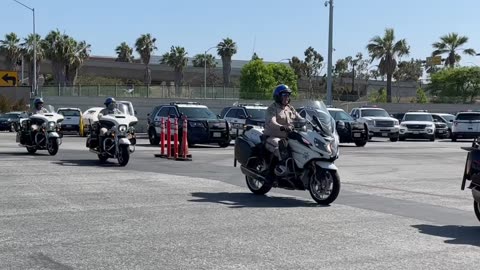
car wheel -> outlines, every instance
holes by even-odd
[[[451,140],[452,142],[456,142],[457,140],[456,136],[452,133],[451,136]]]
[[[432,135],[429,139],[429,141],[433,141],[431,142],[435,141],[435,135]]]
[[[392,142],[397,142],[399,138],[400,137],[391,137],[390,140]]]
[[[367,144],[367,140],[359,140],[361,141],[356,141],[354,142],[357,147],[363,147]]]
[[[399,139],[399,141],[404,141],[407,139],[404,137],[400,136]]]
[[[222,142],[217,144],[222,148],[225,148],[229,146],[230,146],[230,141],[226,142]]]
[[[160,143],[160,139],[157,135],[155,131],[156,130],[150,129],[149,132],[149,141],[151,145],[158,145]]]

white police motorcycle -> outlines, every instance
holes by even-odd
[[[282,177],[275,175],[274,169],[278,161],[276,157],[265,148],[266,138],[263,134],[263,128],[259,127],[247,126],[243,134],[236,139],[235,146],[235,160],[241,164],[241,170],[246,178],[246,183],[251,192],[258,195],[264,195],[273,187],[294,190],[309,190],[311,196],[318,204],[327,205],[333,202],[338,196],[340,189],[340,178],[334,162],[339,157],[339,138],[335,126],[335,121],[330,115],[325,105],[320,101],[304,101],[301,106],[315,112],[315,115],[306,115],[306,121],[294,122],[294,131],[288,134],[288,147],[291,154],[286,163],[288,170],[288,174]]]
[[[52,106],[48,105],[44,107],[48,110],[48,113],[40,114],[32,114],[27,118],[20,119],[17,131],[16,141],[21,147],[25,147],[29,153],[34,153],[38,150],[47,150],[50,155],[56,155],[62,142],[61,136],[59,135],[60,123],[65,119],[61,114],[57,114]]]
[[[86,142],[86,147],[92,152],[97,154],[100,161],[104,162],[111,158],[116,158],[120,166],[126,166],[128,163],[130,158],[130,154],[135,151],[136,140],[134,127],[137,123],[138,119],[128,113],[128,107],[124,104],[117,104],[117,108],[121,113],[99,116],[98,120],[93,123],[90,122],[89,130],[91,130],[90,134]],[[107,132],[103,137],[99,136],[101,127],[107,128]]]

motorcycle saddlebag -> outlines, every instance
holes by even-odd
[[[241,135],[236,139],[235,144],[235,148],[234,150],[235,158],[240,164],[245,165],[246,165],[249,158],[257,154],[258,150],[255,144],[248,139],[248,138],[243,135]]]

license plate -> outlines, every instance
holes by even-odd
[[[384,137],[388,136],[388,133],[382,133],[383,138]]]
[[[221,137],[221,133],[219,132],[214,132],[213,135],[213,137],[217,138]]]
[[[418,131],[414,131],[413,134],[419,134],[419,132]]]
[[[439,130],[439,133],[444,133],[444,130]]]
[[[66,125],[67,128],[71,128],[73,126],[71,125]]]
[[[354,133],[354,137],[358,138],[361,137],[361,133]]]

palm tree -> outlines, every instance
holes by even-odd
[[[216,66],[216,61],[215,57],[211,54],[198,54],[194,56],[193,62],[193,66],[195,67],[199,67],[204,68],[206,63],[206,67],[209,69],[217,67]]]
[[[383,37],[377,36],[373,37],[370,42],[366,47],[372,59],[371,62],[376,59],[380,60],[379,66],[378,64],[380,75],[387,75],[387,102],[392,102],[392,76],[397,66],[397,58],[409,54],[409,50],[410,48],[407,44],[405,39],[403,39],[396,41],[395,40],[394,30],[390,28],[387,28]]]
[[[183,82],[184,70],[188,62],[187,53],[184,47],[176,46],[171,46],[170,52],[165,53],[162,57],[161,63],[166,64],[173,68],[175,73],[175,86],[177,97],[181,95],[181,86]]]
[[[17,62],[20,60],[21,56],[20,40],[16,34],[12,32],[10,33],[5,35],[5,39],[4,40],[0,40],[0,48],[6,56],[6,59],[10,70],[17,70]]]
[[[116,61],[121,62],[129,62],[129,63],[133,62],[134,57],[133,56],[133,48],[130,47],[126,42],[122,42],[119,46],[117,46],[115,50],[117,54],[117,58]]]
[[[89,58],[90,54],[90,49],[91,45],[86,43],[85,41],[78,42],[74,39],[70,37],[68,40],[66,48],[65,48],[68,52],[66,55],[67,64],[65,68],[66,78],[67,85],[71,86],[75,85],[76,79],[78,75],[78,71],[83,64],[85,60]]]
[[[440,41],[432,44],[433,48],[436,49],[432,54],[432,56],[435,56],[444,54],[448,55],[445,61],[445,66],[454,67],[455,63],[459,62],[461,60],[461,56],[456,51],[463,51],[464,54],[468,55],[472,55],[472,56],[476,54],[475,50],[470,48],[466,49],[460,48],[468,42],[468,37],[464,36],[459,36],[458,33],[450,33],[441,37],[440,36]]]
[[[144,80],[145,84],[150,85],[151,81],[151,71],[149,65],[151,56],[153,52],[153,51],[157,49],[156,45],[155,47],[156,38],[152,38],[150,34],[149,33],[147,34],[142,34],[136,41],[135,46],[136,50],[139,54],[143,63],[144,63],[146,68],[145,73]]]
[[[229,38],[226,38],[222,40],[224,41],[219,42],[217,46],[218,47],[217,51],[218,55],[222,58],[223,72],[224,86],[230,86],[230,78],[231,68],[232,56],[237,53],[237,48],[236,44],[233,40]]]
[[[34,50],[35,40],[37,44],[36,51],[36,75],[37,81],[39,77],[41,63],[45,57],[45,52],[42,45],[44,41],[39,34],[34,35],[30,34],[25,38],[21,48],[21,52],[24,56],[24,60],[29,63],[29,85],[33,85],[33,73],[34,67],[33,69]]]
[[[41,46],[44,49],[46,58],[50,60],[52,64],[52,68],[54,80],[55,84],[58,84],[64,86],[66,83],[66,72],[65,67],[67,64],[67,52],[66,47],[68,44],[68,36],[64,34],[61,34],[58,28],[56,31],[52,30],[45,38],[45,42],[43,42]]]

